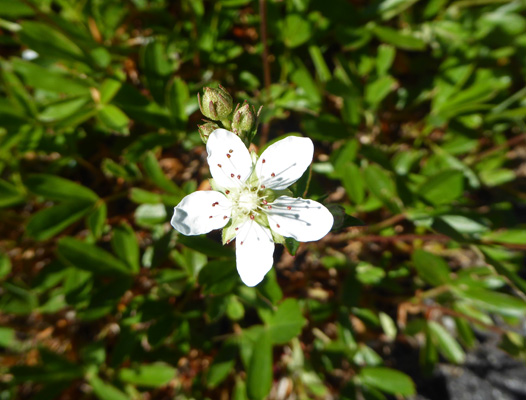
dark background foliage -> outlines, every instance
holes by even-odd
[[[526,84],[526,4],[522,1],[480,0],[272,0],[180,0],[0,0],[0,399],[6,399],[280,399],[382,399],[394,397],[462,398],[428,388],[438,366],[461,365],[488,339],[500,357],[525,361],[526,274],[524,269],[526,241]],[[333,232],[317,243],[302,244],[296,249],[276,248],[274,269],[257,288],[244,287],[236,274],[233,247],[221,245],[219,232],[200,237],[179,236],[168,224],[173,208],[186,194],[209,187],[206,153],[196,128],[201,119],[196,95],[205,86],[225,85],[236,101],[263,107],[262,124],[254,142],[258,147],[285,134],[299,132],[316,142],[308,196],[329,205],[337,217]],[[512,399],[521,397],[520,379],[516,390],[505,395]],[[306,178],[293,189],[299,194],[305,190]]]

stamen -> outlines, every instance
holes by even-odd
[[[268,205],[268,209],[272,209],[272,206],[270,205]]]
[[[262,203],[266,205],[267,204],[268,204],[266,200],[264,199],[263,198]]]
[[[280,226],[281,225],[277,224],[277,228],[280,228]]]
[[[232,179],[234,176],[234,174],[232,172],[231,175]]]
[[[229,153],[233,153],[233,150],[231,149],[230,148]]]
[[[225,193],[228,194],[231,192],[228,190],[226,190]]]
[[[224,219],[227,219],[228,217],[226,215],[222,218]]]
[[[242,244],[245,242],[241,241],[240,245],[244,245]]]
[[[214,217],[213,216],[209,216],[210,219]]]
[[[250,215],[250,219],[253,220],[254,220],[255,216],[254,218],[254,215]]]
[[[262,163],[265,163],[267,161],[264,159],[262,159]]]
[[[227,158],[231,158],[231,155],[230,154],[226,154]]]
[[[271,173],[271,177],[275,177],[275,173]]]
[[[239,175],[237,175],[237,178],[240,179],[242,177]]]
[[[236,226],[235,231],[239,230],[238,226],[237,228]]]
[[[217,163],[218,167],[222,168],[222,165],[220,164],[218,164]]]
[[[261,185],[261,188],[264,189],[267,187],[265,185]]]
[[[288,206],[287,209],[290,210],[291,210],[291,206]]]

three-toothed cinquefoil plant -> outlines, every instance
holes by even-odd
[[[315,201],[292,197],[292,192],[287,188],[300,178],[309,166],[313,158],[314,146],[310,139],[301,137],[289,136],[271,145],[258,157],[255,152],[249,152],[243,140],[254,135],[250,130],[256,128],[247,124],[243,136],[218,127],[206,135],[207,159],[212,177],[211,184],[213,190],[196,192],[187,196],[176,206],[171,222],[174,228],[184,235],[197,235],[223,228],[223,241],[224,245],[236,238],[236,266],[242,280],[248,287],[257,285],[271,268],[273,264],[274,243],[284,243],[284,236],[303,242],[319,240],[331,230],[334,220],[332,215],[326,207]],[[251,109],[244,105],[241,109],[245,113]],[[255,120],[245,119],[252,125]],[[210,103],[209,108],[214,109],[214,105]],[[226,117],[222,115],[222,123]]]

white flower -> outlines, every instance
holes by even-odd
[[[215,229],[223,228],[223,242],[227,243],[236,238],[236,259],[237,269],[243,282],[249,286],[258,285],[273,265],[274,242],[283,242],[283,237],[290,237],[302,242],[319,240],[329,232],[333,225],[333,216],[323,205],[315,201],[289,197],[287,188],[301,177],[312,161],[314,148],[311,139],[291,136],[272,144],[258,157],[248,151],[240,138],[233,133],[224,129],[217,129],[210,134],[207,144],[208,162],[213,179],[211,183],[215,190],[195,192],[185,197],[175,208],[171,223],[174,228],[184,235],[197,235],[207,233]]]

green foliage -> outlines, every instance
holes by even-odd
[[[439,360],[460,365],[485,330],[499,332],[501,349],[526,361],[526,341],[517,331],[526,314],[524,187],[526,100],[526,23],[524,2],[302,0],[266,1],[266,19],[255,0],[97,1],[0,0],[0,316],[2,399],[84,397],[111,400],[153,398],[265,399],[285,382],[298,399],[383,399],[387,396],[413,396],[419,388],[387,358],[406,342],[417,343],[421,369],[430,372]],[[176,233],[169,225],[173,207],[192,191],[209,188],[206,154],[197,126],[202,116],[197,98],[205,86],[215,88],[207,95],[217,103],[209,114],[218,118],[246,98],[235,127],[249,132],[259,105],[261,127],[253,142],[260,149],[283,134],[299,133],[316,141],[313,166],[290,190],[326,203],[336,219],[332,234],[318,243],[299,243],[290,238],[276,248],[274,268],[255,289],[244,286],[237,275],[233,243],[224,247],[218,234],[188,237]],[[269,67],[270,83],[265,80],[264,65]]]

